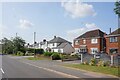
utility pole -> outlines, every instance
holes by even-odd
[[[34,32],[34,45],[33,43],[34,47],[34,58],[36,56],[35,49],[35,42],[36,36],[36,32]]]
[[[16,38],[18,34],[19,33],[16,33]]]

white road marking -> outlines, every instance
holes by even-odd
[[[43,69],[47,71],[53,72],[67,77],[70,78],[79,78],[79,77],[68,74],[54,70],[50,69],[37,66],[29,63],[23,62],[24,63],[38,68]]]
[[[1,70],[4,75],[4,72],[2,68],[1,69]]]

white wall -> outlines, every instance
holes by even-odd
[[[57,46],[59,43],[49,43],[48,46],[50,48],[57,47]],[[54,46],[52,45],[54,44]]]
[[[54,49],[53,48],[54,52],[58,52],[58,49]]]
[[[77,48],[73,48],[75,49],[75,53],[79,53],[79,50],[81,49]]]

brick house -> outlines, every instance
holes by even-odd
[[[120,55],[120,28],[118,28],[118,29],[114,31],[108,35],[105,36],[106,40],[106,51],[108,54],[112,54],[110,53],[114,54],[119,53]]]
[[[89,31],[74,39],[74,44],[75,52],[78,53],[80,52],[85,53],[94,54],[98,52],[105,51],[106,44],[104,36],[107,34],[98,29],[95,30]]]

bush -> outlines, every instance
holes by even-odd
[[[38,54],[43,54],[44,52],[44,50],[42,49],[35,49],[35,53]]]
[[[88,65],[89,64],[87,60],[86,60],[81,64]]]
[[[61,59],[60,56],[60,54],[58,53],[54,53],[51,55],[52,59],[53,60],[57,60]]]
[[[24,56],[24,53],[20,51],[18,51],[17,54],[17,56]]]
[[[25,56],[33,56],[35,54],[33,53],[25,53]]]
[[[104,64],[104,66],[110,66],[110,61],[106,61]]]
[[[99,60],[97,64],[97,66],[105,66],[104,63],[104,61],[100,60]]]
[[[110,66],[110,61],[103,62],[105,61],[100,60],[97,65],[98,66]]]
[[[50,52],[44,52],[44,56],[47,56],[49,57],[54,53]]]
[[[92,58],[90,61],[89,65],[94,66],[96,65],[96,59]]]
[[[28,47],[27,52],[30,53],[43,54],[44,52],[44,50],[43,49],[39,49],[29,48]]]
[[[35,51],[35,49],[31,48],[27,48],[28,53],[34,53]]]

